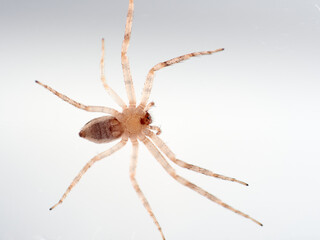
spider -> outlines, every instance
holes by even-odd
[[[242,184],[248,186],[248,184],[242,181],[215,173],[209,170],[190,164],[176,158],[175,154],[169,148],[158,136],[161,132],[159,127],[151,125],[152,119],[148,112],[151,107],[154,106],[154,102],[148,102],[153,83],[155,72],[163,68],[199,55],[208,55],[225,50],[222,48],[212,51],[205,51],[189,53],[157,64],[149,70],[143,89],[140,105],[136,106],[136,98],[128,61],[127,52],[131,34],[134,4],[133,0],[129,0],[129,4],[126,22],[124,38],[121,51],[121,60],[126,91],[129,102],[128,106],[107,83],[104,72],[104,39],[102,39],[102,54],[100,64],[100,68],[101,80],[107,92],[118,105],[122,108],[122,113],[116,110],[108,107],[100,106],[87,106],[77,102],[62,94],[48,86],[38,81],[35,82],[41,85],[66,102],[80,109],[90,112],[100,112],[108,115],[106,116],[98,117],[85,124],[79,133],[80,137],[96,143],[107,143],[115,140],[121,138],[119,142],[112,147],[92,158],[82,169],[74,179],[57,203],[49,209],[52,210],[63,202],[72,189],[91,166],[98,161],[109,156],[124,147],[130,138],[132,145],[132,151],[130,167],[130,179],[134,189],[157,227],[163,240],[165,239],[162,229],[150,206],[150,205],[140,188],[136,180],[136,171],[139,141],[142,142],[153,156],[160,164],[168,174],[178,182],[214,202],[262,226],[262,224],[248,215],[232,207],[213,195],[203,189],[177,174],[175,170],[168,162],[164,156],[178,166],[190,170],[209,176]]]

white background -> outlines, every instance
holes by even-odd
[[[320,212],[319,180],[320,90],[320,0],[297,1],[287,0],[256,1],[168,0],[136,0],[132,37],[128,53],[138,100],[148,70],[157,63],[190,52],[225,47],[225,52],[196,58],[161,70],[157,73],[151,98],[157,105],[151,112],[155,122],[163,131],[161,137],[172,149],[180,159],[247,182],[249,187],[178,169],[181,174],[236,208],[264,223],[262,227],[206,199],[174,181],[141,145],[137,178],[154,211],[168,240],[179,239],[189,240],[200,239],[320,239],[318,227]],[[160,235],[131,186],[128,175],[131,144],[112,156],[98,163],[87,172],[62,205],[51,212],[47,210],[58,200],[77,173],[90,158],[114,144],[97,145],[80,138],[78,133],[82,126],[91,119],[101,115],[78,110],[33,82],[39,80],[74,99],[88,105],[116,106],[104,90],[99,80],[99,65],[102,36],[106,42],[106,71],[109,84],[126,100],[121,68],[120,55],[128,2],[105,0],[83,1],[7,1],[1,0],[0,15],[0,113],[1,166],[0,171],[0,239],[6,240],[125,239],[161,239]]]

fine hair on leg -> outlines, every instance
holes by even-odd
[[[122,109],[126,109],[127,107],[125,103],[120,97],[107,83],[104,71],[104,59],[105,53],[104,42],[104,38],[102,38],[102,51],[100,65],[101,80],[103,84],[103,85],[107,92],[111,97]]]
[[[211,171],[185,162],[176,158],[175,155],[165,143],[157,136],[152,132],[146,129],[144,132],[148,137],[150,137],[155,144],[167,157],[169,159],[174,163],[181,167],[209,176],[225,180],[239,183],[243,185],[248,186],[248,184],[244,182],[231,177],[228,177],[220,174],[214,173]]]
[[[78,102],[77,102],[62,94],[50,87],[36,80],[35,82],[40,85],[47,89],[60,98],[70,104],[80,109],[90,112],[100,112],[112,115],[112,116],[116,117],[120,115],[120,113],[114,109],[108,107],[100,106],[87,106]]]
[[[134,189],[142,202],[144,206],[153,220],[158,229],[159,230],[163,240],[165,239],[165,238],[159,223],[156,218],[152,210],[150,205],[147,200],[140,188],[137,182],[135,177],[136,173],[136,169],[138,156],[138,142],[135,138],[135,140],[131,140],[132,142],[132,147],[133,147],[130,166],[130,172],[129,170],[130,175],[130,179]]]
[[[183,55],[157,64],[152,68],[150,69],[145,82],[143,90],[141,99],[140,108],[145,108],[145,107],[147,103],[152,89],[155,71],[157,71],[163,68],[188,59],[192,57],[203,55],[207,55],[225,50],[222,48],[216,50],[212,51],[207,51],[195,52]]]
[[[262,226],[262,224],[248,215],[236,209],[225,203],[221,200],[203,189],[187,180],[177,174],[170,164],[167,162],[163,156],[152,142],[146,137],[142,135],[139,135],[139,140],[142,141],[150,152],[161,165],[169,175],[175,179],[176,181],[185,186],[193,190],[201,195],[218,204],[242,216],[251,220],[261,226]]]
[[[53,206],[49,209],[52,210],[57,206],[62,203],[74,186],[78,183],[81,178],[92,165],[96,162],[106,157],[107,157],[121,149],[127,142],[128,141],[127,137],[123,137],[120,142],[115,145],[107,150],[97,155],[90,160],[82,169],[74,179],[65,192],[58,202]]]
[[[131,34],[132,24],[134,5],[133,0],[129,0],[129,4],[126,23],[125,30],[124,39],[122,44],[121,55],[121,60],[124,78],[125,86],[129,102],[129,106],[134,106],[135,108],[136,102],[136,98],[130,70],[129,61],[127,56],[127,52],[130,40]]]

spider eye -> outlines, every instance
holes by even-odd
[[[143,118],[141,118],[140,123],[143,125],[147,125],[151,124],[152,120],[151,115],[147,112]]]
[[[147,112],[145,116],[147,120],[151,121],[151,115]]]

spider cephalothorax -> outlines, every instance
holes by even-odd
[[[158,136],[161,132],[160,128],[156,126],[151,126],[152,119],[147,110],[155,104],[152,102],[148,103],[153,83],[155,71],[190,58],[195,56],[212,54],[224,50],[223,48],[212,51],[207,51],[195,52],[184,55],[156,64],[149,72],[143,88],[140,105],[136,106],[136,99],[127,55],[127,51],[130,39],[133,13],[133,0],[129,0],[129,6],[125,31],[125,36],[122,44],[121,55],[121,60],[124,76],[124,80],[127,94],[129,101],[128,105],[119,97],[113,89],[107,84],[104,73],[104,40],[102,40],[101,75],[101,79],[104,86],[108,93],[118,105],[122,108],[122,113],[116,110],[108,107],[96,106],[87,106],[77,102],[60,93],[48,86],[37,81],[35,81],[65,101],[80,109],[91,112],[99,112],[109,115],[93,119],[81,129],[79,136],[97,143],[106,143],[121,138],[120,142],[107,150],[95,156],[88,162],[74,179],[58,202],[49,209],[51,210],[63,202],[71,190],[79,181],[89,168],[96,162],[109,156],[123,147],[130,138],[133,148],[131,157],[130,172],[130,179],[135,190],[152,219],[160,232],[162,239],[165,239],[163,232],[146,198],[140,188],[135,178],[138,154],[138,140],[143,143],[168,174],[178,182],[216,203],[244,217],[249,219],[262,226],[261,223],[242,212],[232,207],[210,193],[177,174],[174,168],[166,161],[169,160],[180,167],[200,173],[205,175],[239,183],[247,186],[247,184],[234,178],[224,176],[203,168],[187,163],[176,158],[174,153],[170,149]]]

